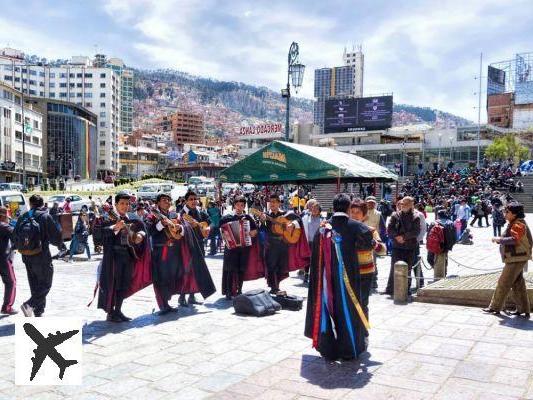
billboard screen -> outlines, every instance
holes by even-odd
[[[324,133],[341,132],[351,132],[386,129],[392,127],[392,116],[393,100],[392,96],[379,96],[373,97],[338,99],[326,100],[325,105]]]
[[[503,70],[490,66],[488,66],[488,72],[487,93],[488,95],[497,94],[505,93],[506,72]]]

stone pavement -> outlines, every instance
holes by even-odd
[[[201,305],[162,317],[151,314],[156,305],[152,288],[147,288],[125,302],[125,314],[136,318],[130,323],[120,325],[104,322],[105,314],[94,307],[87,308],[94,286],[97,262],[78,261],[72,264],[55,262],[55,277],[46,316],[77,316],[84,319],[83,386],[43,387],[14,385],[14,319],[21,316],[0,318],[0,399],[201,399],[367,399],[533,399],[533,322],[513,318],[484,315],[476,308],[416,303],[395,306],[387,296],[372,295],[370,306],[371,331],[369,352],[357,362],[327,363],[311,348],[311,342],[303,336],[304,311],[297,312],[283,311],[273,316],[262,318],[237,316],[218,292]],[[451,256],[463,263],[481,269],[501,266],[496,246],[490,244],[491,229],[474,228],[475,246],[456,246]],[[29,295],[23,263],[16,259],[18,283],[17,306]],[[282,290],[305,296],[307,290],[296,276],[282,282]],[[221,276],[221,256],[207,260],[218,288]],[[381,290],[388,274],[389,257],[379,260]],[[451,264],[450,274],[480,273]],[[245,282],[245,290],[265,286],[263,281]]]

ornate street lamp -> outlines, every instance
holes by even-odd
[[[289,127],[290,105],[290,92],[291,76],[292,78],[292,85],[297,93],[303,82],[303,77],[305,69],[305,65],[301,64],[298,59],[299,53],[299,47],[297,43],[293,42],[290,47],[288,55],[288,69],[287,84],[286,88],[281,90],[281,94],[283,98],[286,98],[286,113],[285,136],[285,140],[288,141],[289,139]]]

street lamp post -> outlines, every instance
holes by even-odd
[[[450,145],[450,161],[454,162],[453,161],[453,137],[451,136],[449,137]]]
[[[292,85],[297,93],[302,84],[305,69],[305,65],[301,64],[298,59],[299,55],[299,47],[297,43],[293,42],[290,47],[288,55],[288,66],[287,83],[286,88],[281,90],[282,97],[286,99],[286,112],[285,135],[285,140],[289,141],[289,130],[290,126],[289,122],[290,116],[290,96],[291,98],[290,90],[291,76],[292,78]]]

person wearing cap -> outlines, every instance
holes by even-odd
[[[435,281],[439,280],[447,276],[448,252],[451,251],[457,240],[455,230],[454,224],[448,217],[447,210],[442,209],[437,212],[437,218],[435,222],[431,223],[427,232],[427,238],[430,234],[435,225],[440,224],[443,228],[443,239],[441,246],[442,251],[439,253],[434,255],[433,267],[434,271],[434,277]]]
[[[503,237],[492,238],[492,242],[499,244],[502,260],[505,264],[488,308],[483,309],[484,312],[499,315],[504,306],[509,292],[512,290],[516,304],[516,311],[510,314],[521,316],[523,313],[525,318],[530,318],[530,305],[525,282],[523,275],[523,271],[532,257],[533,238],[530,230],[526,222],[523,205],[517,202],[510,202],[505,209],[505,218],[508,223],[507,227],[504,232]]]
[[[367,210],[365,218],[363,222],[365,224],[379,233],[385,232],[384,221],[381,212],[376,209],[377,201],[375,196],[369,196],[364,200],[367,206]],[[377,282],[378,274],[376,255],[374,251],[373,256],[374,272],[373,274],[372,289],[376,290],[378,286]]]
[[[146,240],[146,229],[144,223],[134,214],[127,214],[130,207],[130,196],[127,192],[121,191],[115,195],[115,203],[116,211],[110,210],[108,220],[104,223],[103,236],[104,253],[98,278],[98,308],[103,309],[107,314],[107,321],[114,322],[126,322],[132,320],[122,313],[122,304],[125,299],[151,283],[149,246]]]
[[[2,314],[13,315],[18,313],[13,309],[16,293],[16,279],[13,264],[13,256],[12,239],[13,227],[9,224],[8,211],[6,207],[0,206],[0,274],[2,281],[4,284],[4,296],[2,306],[0,312]]]

